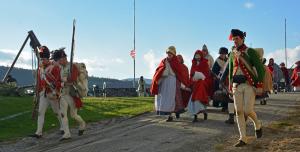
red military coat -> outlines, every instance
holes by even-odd
[[[47,67],[40,67],[38,70],[38,92],[40,92],[44,90],[47,92],[45,93],[50,93],[54,91],[59,94],[62,87],[61,84],[61,76],[60,71],[61,71],[59,66],[51,64],[48,65],[45,66]]]
[[[208,104],[208,97],[207,88],[209,73],[209,69],[208,60],[202,57],[200,60],[199,64],[198,65],[196,60],[194,60],[192,61],[192,65],[190,75],[190,79],[192,86],[192,101],[198,100],[202,102],[204,104]],[[193,78],[195,72],[202,72],[206,78],[205,80],[198,80],[194,81]],[[199,51],[196,51],[195,55],[198,54],[202,55],[201,51],[197,50]]]
[[[291,79],[291,85],[297,87],[299,87],[300,85],[300,66],[299,66],[297,67],[293,70],[293,71]]]

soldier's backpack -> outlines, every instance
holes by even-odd
[[[78,71],[78,76],[76,81],[73,86],[74,87],[71,87],[70,91],[70,95],[73,96],[86,97],[88,92],[88,73],[86,69],[86,67],[84,63],[74,63],[73,65],[77,67]]]
[[[260,59],[262,60],[263,58],[264,53],[264,49],[262,48],[254,48],[254,49],[257,53],[258,54]]]
[[[264,49],[262,48],[254,48],[254,49],[258,55],[260,60],[261,60],[262,63],[264,53]],[[256,75],[257,77],[257,71],[254,66],[253,68]]]

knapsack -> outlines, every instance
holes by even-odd
[[[262,48],[254,48],[254,49],[257,53],[262,61],[263,58],[264,52],[264,49]]]
[[[77,92],[80,97],[86,97],[88,92],[88,73],[86,69],[86,67],[84,63],[75,63],[73,64],[77,67],[78,71],[78,76],[76,82],[74,84],[75,90],[71,89],[70,93],[72,94],[72,90],[76,92]]]

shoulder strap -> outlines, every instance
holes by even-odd
[[[251,74],[252,75],[257,77],[258,75],[257,74],[252,67],[245,59],[243,56],[239,56],[240,61],[244,64],[247,69]],[[249,51],[248,50],[248,47],[247,50],[245,52]],[[246,52],[245,54],[248,56],[248,55]]]

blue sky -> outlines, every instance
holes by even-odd
[[[230,48],[233,44],[227,39],[231,28],[238,28],[247,32],[246,44],[255,47],[262,47],[265,51],[265,58],[274,57],[277,63],[284,62],[284,18],[287,18],[287,30],[288,64],[289,68],[296,60],[300,60],[300,28],[299,11],[300,1],[294,0],[239,0],[157,0],[136,0],[136,77],[142,75],[151,79],[156,66],[165,55],[165,49],[170,45],[175,45],[178,53],[183,54],[186,64],[190,66],[192,57],[196,49],[201,49],[202,45],[206,44],[211,54],[216,57],[219,48],[223,46]],[[86,62],[90,75],[121,79],[133,77],[133,60],[128,54],[133,47],[133,0],[25,0],[0,0],[0,34],[0,65],[10,65],[15,55],[26,37],[27,31],[33,30],[42,44],[46,45],[51,49],[65,47],[68,54],[70,50],[73,18],[77,19],[76,30],[75,62]],[[31,68],[31,53],[28,45],[17,63],[17,67]]]

